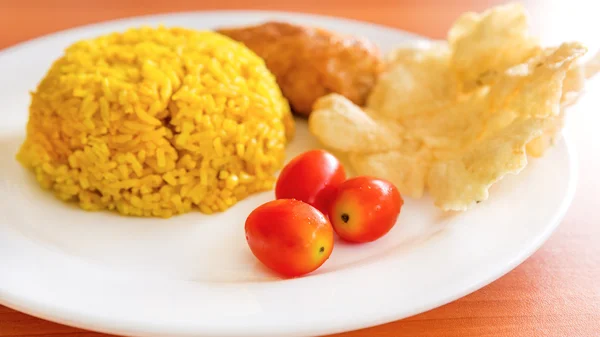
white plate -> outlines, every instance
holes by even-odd
[[[574,157],[565,140],[561,141],[543,159],[533,160],[519,176],[510,176],[492,188],[490,200],[463,214],[446,216],[434,208],[430,199],[407,200],[397,226],[384,238],[372,244],[353,247],[338,242],[329,261],[313,275],[293,280],[279,280],[256,262],[246,245],[243,230],[244,217],[256,206],[272,198],[272,192],[254,196],[222,214],[210,216],[194,213],[165,220],[127,218],[107,213],[88,213],[60,202],[34,184],[33,177],[15,162],[14,155],[23,138],[29,100],[28,95],[63,48],[76,40],[143,24],[206,28],[253,23],[273,18],[317,25],[347,33],[358,33],[374,40],[385,49],[405,43],[416,43],[419,38],[403,32],[370,24],[324,17],[270,12],[203,12],[138,18],[84,27],[41,38],[0,53],[0,102],[2,118],[0,129],[0,199],[0,303],[40,317],[80,327],[114,333],[147,336],[302,336],[339,332],[380,324],[422,312],[454,300],[484,286],[512,269],[533,253],[549,236],[559,223],[573,196],[575,181]],[[299,121],[299,135],[290,149],[290,155],[317,145]]]

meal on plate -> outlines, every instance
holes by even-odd
[[[274,175],[283,165],[286,144],[293,135],[294,124],[288,104],[263,60],[242,44],[214,32],[201,32],[184,29],[159,27],[134,29],[78,42],[70,46],[52,66],[31,96],[30,112],[26,138],[17,156],[22,165],[33,171],[40,185],[51,190],[62,200],[76,202],[85,210],[115,210],[124,215],[167,217],[197,209],[204,213],[223,211],[253,193],[271,189],[275,181]]]
[[[219,32],[243,43],[264,59],[268,67],[275,75],[285,97],[289,100],[292,110],[298,114],[307,116],[312,110],[313,103],[320,97],[330,93],[337,93],[344,96],[356,104],[363,105],[381,70],[381,61],[378,48],[374,43],[359,37],[343,35],[315,27],[302,26],[283,22],[267,22],[256,26],[236,28],[221,28]]]
[[[317,99],[309,119],[310,130],[328,149],[347,157],[354,173],[371,175],[386,179],[395,184],[403,195],[419,199],[427,190],[437,206],[444,210],[464,210],[487,199],[489,187],[507,174],[520,172],[527,164],[527,154],[538,158],[555,142],[562,128],[566,106],[574,102],[583,87],[584,81],[598,70],[592,63],[584,64],[578,60],[586,53],[586,47],[576,42],[564,43],[558,46],[544,47],[529,34],[527,14],[523,6],[511,3],[480,13],[466,13],[459,18],[449,31],[447,41],[437,41],[424,48],[399,47],[385,57],[384,69],[363,107],[341,95],[333,93]]]
[[[63,200],[77,202],[84,210],[114,210],[123,215],[168,217],[195,209],[208,214],[225,210],[251,194],[275,188],[275,199],[256,208],[246,219],[244,228],[249,249],[267,267],[288,278],[314,272],[331,256],[336,236],[350,243],[373,242],[385,236],[398,222],[405,196],[419,198],[429,192],[438,208],[448,211],[464,210],[488,198],[488,188],[508,173],[519,174],[531,156],[541,157],[560,135],[567,107],[578,99],[586,79],[599,71],[600,54],[585,64],[580,59],[588,50],[576,41],[545,48],[528,31],[527,13],[522,5],[509,3],[480,13],[465,13],[452,26],[445,41],[435,41],[426,46],[398,47],[381,60],[377,46],[365,39],[283,22],[268,22],[255,26],[198,31],[181,28],[136,28],[74,43],[56,60],[31,96],[27,136],[16,157],[22,165],[33,171],[39,184]],[[284,164],[286,144],[293,139],[295,128],[292,111],[308,117],[309,130],[328,150],[310,149]],[[350,167],[340,164],[342,155]]]

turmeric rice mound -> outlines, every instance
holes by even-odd
[[[274,183],[274,173],[283,165],[286,142],[293,132],[293,123],[288,104],[263,60],[241,44],[217,33],[160,27],[134,29],[79,42],[67,48],[63,56],[55,62],[32,95],[26,138],[17,156],[22,165],[32,170],[41,186],[52,191],[62,200],[76,202],[85,210],[115,210],[124,215],[168,217],[195,209],[208,214],[225,210],[252,193],[271,189]]]

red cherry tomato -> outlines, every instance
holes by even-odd
[[[395,186],[387,181],[369,177],[358,177],[347,180],[340,185],[331,206],[329,217],[335,231],[343,240],[359,243],[374,241],[389,232],[396,222],[403,204],[403,199]]]
[[[329,257],[333,248],[334,238],[333,229],[329,221],[320,211],[308,204],[297,200],[289,199],[280,199],[263,204],[250,213],[245,224],[246,238],[252,252],[264,265],[283,276],[290,277],[300,276],[312,272],[321,266]]]
[[[291,160],[282,170],[278,178],[275,189],[275,193],[276,199],[296,199],[307,203],[315,207],[326,215],[333,196],[338,185],[342,183],[346,177],[345,170],[335,156],[323,150],[311,150],[300,155]]]

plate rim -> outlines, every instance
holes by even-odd
[[[491,268],[487,278],[474,283],[452,294],[420,308],[413,309],[411,314],[400,317],[389,312],[378,319],[368,321],[364,320],[348,321],[343,326],[333,326],[312,330],[320,334],[327,334],[343,332],[365,328],[394,321],[433,309],[456,300],[482,288],[503,276],[521,264],[538,250],[556,230],[564,218],[574,198],[578,180],[578,162],[575,148],[567,132],[563,132],[563,136],[561,140],[565,145],[568,163],[569,177],[566,193],[560,203],[560,208],[552,215],[552,220],[536,238],[536,241],[521,251],[509,264],[496,268]],[[422,36],[390,26],[376,23],[348,18],[302,12],[259,10],[241,10],[232,10],[182,11],[126,17],[78,26],[46,34],[0,49],[0,56],[20,51],[21,49],[58,36],[70,34],[117,24],[121,24],[142,19],[153,20],[184,15],[202,15],[213,14],[222,15],[233,14],[237,15],[252,14],[292,16],[303,19],[314,19],[368,26],[378,29],[382,29],[417,39],[428,39]],[[126,330],[122,321],[119,325],[123,325],[124,331],[106,329],[101,320],[95,319],[91,316],[77,315],[70,317],[78,317],[77,321],[73,320],[64,315],[54,314],[55,310],[40,302],[25,298],[18,299],[17,295],[12,297],[0,290],[0,304],[26,314],[43,319],[78,328],[106,333],[136,336],[157,336],[162,335],[137,326],[130,326]],[[177,335],[186,336],[193,332],[178,331]]]
[[[107,25],[122,24],[132,21],[136,21],[145,19],[154,20],[163,17],[186,15],[199,15],[212,14],[225,15],[229,14],[236,15],[249,14],[276,15],[302,17],[305,19],[317,18],[323,20],[338,21],[369,26],[373,28],[391,30],[395,31],[406,36],[411,36],[417,39],[430,39],[430,38],[413,32],[388,25],[369,21],[363,21],[356,19],[331,15],[298,11],[269,10],[259,9],[215,9],[213,10],[204,10],[178,11],[129,16],[74,26],[69,28],[61,29],[26,39],[8,46],[0,48],[0,56],[17,51],[29,44],[37,43],[46,39],[66,34],[76,33],[80,31],[97,28]]]

